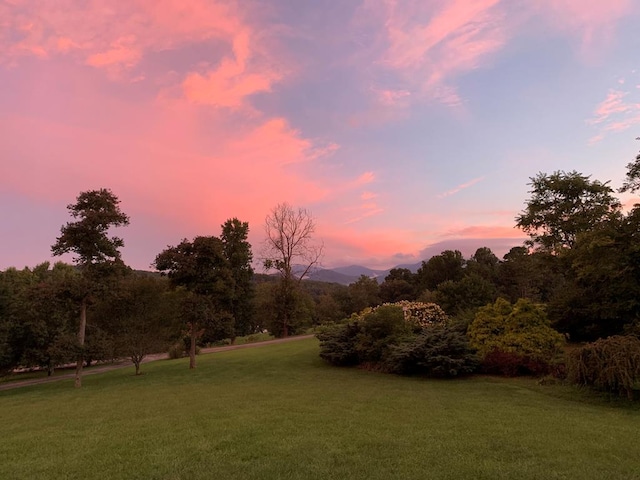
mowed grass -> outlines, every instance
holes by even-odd
[[[197,369],[189,372],[187,360],[161,361],[143,365],[144,376],[133,377],[133,368],[85,377],[80,391],[73,388],[71,381],[0,392],[0,479],[468,479],[640,479],[640,410],[623,402],[586,401],[584,396],[557,386],[539,387],[532,381],[481,378],[447,381],[406,378],[354,369],[329,367],[319,359],[316,339],[307,340],[199,356]]]

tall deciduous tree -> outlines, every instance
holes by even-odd
[[[109,277],[125,270],[119,249],[124,246],[123,239],[116,237],[109,237],[108,232],[111,227],[125,226],[129,224],[129,217],[120,210],[120,201],[110,190],[104,188],[80,193],[75,203],[67,206],[71,215],[75,220],[62,227],[60,236],[52,247],[52,253],[57,256],[67,253],[75,254],[74,262],[80,271],[84,280],[84,284],[79,295],[80,301],[80,320],[78,332],[78,341],[80,348],[84,348],[87,317],[87,309],[91,296],[104,282]],[[75,386],[80,388],[82,375],[83,357],[82,352],[77,359]]]
[[[465,260],[460,251],[456,250],[445,250],[439,255],[434,256],[427,261],[423,261],[421,266],[417,272],[417,283],[421,289],[435,290],[439,284],[448,280],[455,281],[462,279],[464,272]]]
[[[621,204],[613,195],[613,190],[608,186],[608,182],[602,183],[575,171],[569,172],[557,171],[550,175],[543,173],[531,178],[531,197],[527,202],[525,210],[516,217],[516,225],[531,237],[528,243],[543,250],[555,253],[574,246],[577,237],[580,233],[592,230],[600,224],[620,215]]]
[[[282,203],[273,208],[265,220],[266,238],[263,251],[263,263],[266,270],[277,270],[280,275],[280,282],[278,294],[283,307],[279,310],[278,319],[282,326],[281,332],[284,337],[288,336],[293,314],[294,314],[296,297],[295,293],[300,281],[308,275],[314,267],[318,265],[322,257],[323,245],[314,241],[315,221],[311,213],[303,208],[294,208],[287,203]]]
[[[226,221],[222,226],[221,238],[225,257],[227,258],[233,279],[234,291],[231,299],[230,312],[234,318],[234,330],[233,337],[253,333],[255,329],[254,321],[253,300],[255,293],[253,278],[254,272],[251,265],[253,257],[251,246],[247,239],[249,230],[248,222],[242,222],[235,217]]]
[[[634,161],[627,164],[627,173],[625,181],[619,191],[622,192],[631,191],[629,192],[634,192],[640,189],[640,152],[636,157]],[[640,136],[635,139],[640,141]]]
[[[380,296],[380,286],[375,278],[371,278],[365,275],[361,275],[358,280],[352,283],[348,286],[348,290],[350,302],[350,308],[351,312],[358,312],[366,308],[375,306],[381,303]]]
[[[76,327],[77,307],[67,293],[70,286],[74,284],[78,274],[72,266],[58,261],[50,270],[48,261],[35,267],[31,272],[32,282],[28,287],[21,290],[14,298],[13,320],[20,326],[22,353],[21,365],[44,367],[51,376],[56,365],[69,362],[77,356],[76,346],[73,333]]]
[[[379,289],[379,293],[381,301],[391,303],[406,300],[415,300],[416,296],[416,276],[409,269],[403,268],[393,268],[385,278]]]
[[[102,302],[99,302],[93,310],[97,315],[110,318],[104,326],[114,341],[116,353],[130,358],[135,367],[136,376],[140,374],[140,365],[147,355],[163,351],[180,335],[181,329],[177,322],[177,314],[178,294],[169,290],[169,283],[166,278],[146,275],[132,274],[120,282],[115,292]]]
[[[196,344],[207,328],[218,327],[212,324],[219,320],[227,323],[231,319],[229,310],[234,288],[234,279],[224,251],[224,243],[220,238],[213,236],[198,236],[191,242],[185,239],[177,246],[167,248],[156,257],[154,265],[157,270],[167,274],[172,285],[183,287],[190,293],[183,302],[182,315],[190,340],[190,368],[196,368]]]

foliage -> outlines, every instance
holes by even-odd
[[[473,271],[460,280],[456,281],[448,280],[439,284],[435,293],[435,300],[449,315],[454,315],[463,311],[479,307],[495,301],[497,296],[497,290],[494,284]]]
[[[265,270],[276,270],[280,276],[280,284],[277,292],[280,308],[276,309],[277,320],[281,325],[273,329],[272,333],[285,337],[291,333],[292,323],[295,319],[296,309],[300,304],[297,299],[300,282],[316,267],[321,259],[323,251],[323,244],[314,242],[315,222],[311,212],[303,208],[295,209],[286,202],[275,206],[265,220],[265,228],[266,238],[263,248],[263,263]]]
[[[315,299],[315,311],[314,324],[323,324],[328,322],[331,323],[339,321],[343,318],[345,314],[337,300],[330,294],[323,294]]]
[[[551,370],[553,363],[553,359],[548,360],[539,358],[533,358],[529,356],[520,354],[514,351],[506,351],[498,349],[493,349],[485,355],[482,361],[482,373],[506,376],[510,377],[522,375],[534,375],[538,376],[548,374]]]
[[[118,198],[108,189],[81,192],[74,203],[67,206],[72,217],[77,220],[68,223],[61,228],[61,234],[51,248],[53,255],[60,255],[71,252],[75,254],[74,262],[80,270],[84,283],[75,290],[80,306],[80,320],[78,330],[78,343],[80,347],[76,370],[75,387],[81,387],[81,380],[86,329],[87,306],[94,294],[105,287],[105,281],[127,271],[121,259],[119,248],[124,246],[123,240],[117,237],[110,237],[106,234],[111,227],[125,226],[129,224],[129,217],[120,210]]]
[[[478,358],[469,346],[466,336],[461,332],[446,325],[441,324],[424,329],[416,338],[398,345],[393,345],[385,363],[386,368],[391,372],[403,374],[423,374],[436,377],[454,377],[472,373],[478,367]]]
[[[537,302],[548,302],[557,292],[561,287],[567,267],[562,258],[540,250],[531,252],[525,247],[513,247],[504,257],[504,261],[498,266],[498,285],[500,294],[512,302],[516,302],[520,298],[525,298]]]
[[[356,282],[351,283],[348,287],[348,289],[350,300],[350,312],[359,312],[366,308],[375,306],[381,303],[380,296],[380,287],[376,279],[361,275]]]
[[[601,223],[619,215],[621,204],[613,195],[613,191],[607,182],[591,181],[589,176],[585,176],[575,171],[567,172],[557,171],[550,175],[543,173],[531,178],[532,194],[523,212],[516,217],[516,226],[521,229],[530,236],[529,244],[551,252],[558,253],[564,249],[573,247],[579,234],[593,229]]]
[[[301,288],[294,288],[289,291],[289,286],[280,282],[271,282],[257,285],[255,301],[255,309],[259,314],[256,320],[258,328],[267,330],[273,335],[277,337],[299,334],[312,325],[315,307],[314,302],[310,295]],[[283,317],[287,317],[287,329],[285,334],[283,321]]]
[[[181,317],[191,343],[189,350],[190,360],[190,368],[196,368],[195,350],[197,341],[208,331],[210,341],[233,336],[233,318],[230,311],[235,287],[234,279],[229,260],[225,255],[225,244],[220,238],[213,236],[197,236],[192,242],[185,239],[176,247],[169,247],[157,255],[154,265],[159,271],[166,273],[172,285],[187,290],[181,304]]]
[[[362,320],[358,323],[358,333],[356,337],[355,350],[358,357],[359,363],[372,362],[381,362],[385,360],[391,346],[398,343],[412,333],[412,327],[410,323],[406,321],[402,309],[397,306],[391,305],[382,305],[364,316]]]
[[[634,161],[627,164],[627,172],[625,181],[622,187],[618,190],[621,192],[635,192],[640,189],[640,152],[636,157]],[[636,140],[640,140],[640,137],[637,137]]]
[[[448,280],[455,281],[461,280],[464,275],[464,271],[465,261],[460,251],[445,250],[439,255],[434,256],[427,261],[423,261],[421,266],[418,270],[416,276],[416,280],[420,290],[428,289],[429,290],[435,290],[438,285]]]
[[[386,360],[394,346],[413,340],[417,333],[423,332],[435,327],[443,326],[448,318],[438,305],[404,301],[392,304],[386,304],[373,308],[368,308],[357,314],[353,314],[347,322],[325,327],[317,335],[320,341],[321,358],[335,365],[376,364],[383,368]]]
[[[393,268],[385,278],[383,283],[379,286],[379,295],[382,302],[387,303],[392,303],[402,301],[414,300],[416,296],[415,275],[409,269],[403,268]]]
[[[640,339],[633,336],[612,336],[586,345],[571,352],[568,361],[568,379],[574,383],[617,394],[632,399],[640,392]]]
[[[356,349],[356,344],[357,336],[360,330],[357,323],[325,325],[315,334],[320,342],[320,357],[324,360],[336,366],[344,366],[357,365],[359,361],[358,355]]]
[[[178,309],[178,295],[170,290],[166,278],[146,275],[132,274],[120,282],[117,289],[112,292],[110,296],[94,308],[95,316],[102,320],[101,324],[114,340],[116,353],[130,358],[136,369],[136,375],[140,373],[140,364],[147,355],[165,350],[169,344],[179,336],[181,328],[177,325]]]
[[[80,193],[75,203],[67,206],[71,215],[76,221],[67,223],[61,230],[61,234],[52,247],[52,254],[57,255],[72,252],[76,254],[74,261],[81,269],[89,268],[117,262],[121,259],[119,249],[124,246],[123,240],[117,237],[108,237],[107,233],[110,227],[127,226],[130,218],[119,209],[119,200],[109,189],[100,189]]]
[[[31,269],[27,268],[18,273],[21,280],[6,278],[11,282],[16,282],[10,287],[13,291],[6,310],[6,321],[9,327],[11,350],[14,356],[12,368],[19,364],[23,366],[45,368],[50,376],[58,365],[72,360],[72,355],[78,353],[76,346],[77,341],[71,333],[77,329],[76,315],[78,310],[72,299],[66,294],[67,288],[78,274],[73,267],[59,262],[51,268],[49,262],[45,262]]]
[[[224,255],[228,261],[233,281],[233,294],[230,300],[230,312],[234,320],[232,336],[246,335],[255,332],[253,301],[255,290],[253,279],[254,272],[251,265],[253,257],[251,246],[248,241],[249,226],[247,222],[242,222],[235,217],[226,221],[222,226],[221,238]]]
[[[569,334],[573,340],[583,340],[592,341],[598,338],[622,333],[625,327],[640,317],[640,208],[636,207],[623,217],[602,223],[595,229],[579,236],[573,249],[565,255],[568,266],[565,273],[566,285],[551,301],[549,310],[550,316],[559,330]]]
[[[441,325],[449,319],[446,314],[440,306],[434,303],[415,302],[405,301],[401,301],[391,304],[384,304],[390,306],[396,306],[401,307],[405,321],[416,326],[421,329],[427,328],[436,325]]]
[[[525,299],[518,300],[514,306],[500,297],[496,302],[479,309],[474,320],[469,327],[468,334],[472,347],[477,349],[479,355],[484,361],[493,351],[502,353],[492,355],[515,354],[525,362],[547,361],[559,353],[565,339],[557,332],[550,327],[549,321],[543,308]]]
[[[217,236],[198,236],[191,241],[184,239],[177,246],[169,247],[156,256],[154,265],[157,270],[167,275],[173,286],[181,286],[194,293],[215,297],[221,304],[227,303],[231,295],[231,288],[233,284],[233,279],[228,261],[224,252],[224,244]]]
[[[487,247],[482,247],[477,249],[470,259],[466,261],[465,270],[465,276],[472,274],[477,275],[487,281],[492,283],[496,283],[498,269],[500,262],[497,256]]]

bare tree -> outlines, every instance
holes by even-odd
[[[275,205],[265,220],[266,239],[263,248],[263,263],[266,270],[277,270],[280,275],[279,302],[281,306],[278,313],[278,320],[281,324],[281,333],[284,337],[288,336],[291,325],[291,317],[295,307],[295,293],[299,284],[319,263],[322,257],[323,249],[323,242],[315,242],[313,238],[315,231],[315,221],[311,213],[302,207],[296,209],[287,203]]]

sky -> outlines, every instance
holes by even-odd
[[[130,218],[130,226],[111,231],[124,239],[123,260],[134,268],[147,269],[163,248],[200,235],[220,235],[220,225],[233,216],[248,222],[255,258],[261,257],[265,217],[279,202],[306,209],[316,218],[315,240],[324,244],[324,267],[360,264],[374,269],[414,263],[448,248],[459,248],[467,256],[486,245],[500,256],[526,238],[514,225],[528,198],[528,180],[539,172],[576,170],[618,188],[640,145],[634,138],[640,135],[640,0],[533,0],[518,2],[503,0],[131,0],[0,0],[0,268],[32,266],[51,259],[50,248],[70,217],[66,208],[83,191],[108,187],[121,200],[120,207]]]

